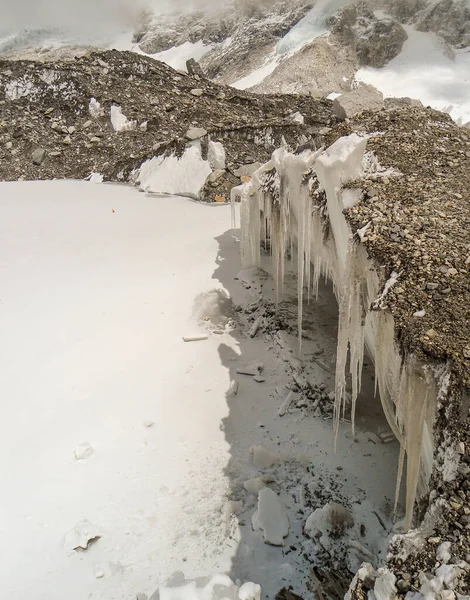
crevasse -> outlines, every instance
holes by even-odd
[[[254,174],[250,182],[233,190],[232,202],[240,199],[240,237],[243,268],[261,265],[261,242],[270,247],[276,298],[281,297],[287,253],[295,257],[298,279],[298,308],[299,352],[301,343],[303,297],[317,294],[319,278],[323,275],[332,281],[339,307],[339,320],[335,385],[334,438],[336,442],[340,421],[349,403],[348,387],[351,381],[351,421],[354,428],[356,402],[360,391],[364,353],[366,349],[375,361],[376,389],[389,425],[399,442],[401,450],[397,472],[397,501],[406,458],[406,510],[405,527],[410,528],[416,496],[426,492],[433,465],[433,427],[440,384],[430,370],[412,355],[402,356],[395,341],[393,316],[382,307],[382,299],[399,276],[395,272],[387,282],[368,256],[359,231],[354,236],[342,211],[361,199],[360,190],[344,189],[346,183],[366,178],[372,164],[377,177],[378,163],[366,152],[367,138],[354,134],[338,140],[326,150],[314,152],[308,150],[298,156],[283,148],[276,150],[269,161]],[[314,194],[322,194],[323,201],[314,202]],[[324,223],[328,224],[329,233],[325,233]]]

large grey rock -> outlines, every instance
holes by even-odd
[[[190,127],[187,131],[185,135],[186,138],[192,141],[198,139],[207,135],[207,131],[203,128],[194,127]]]
[[[193,58],[192,58],[186,61],[186,67],[189,75],[193,75],[194,76],[196,75],[200,77],[205,77],[205,74],[202,69],[198,62]]]
[[[342,95],[333,101],[333,106],[335,113],[338,118],[343,120],[357,115],[365,111],[381,111],[384,107],[384,103],[383,94],[371,85],[365,85]]]
[[[46,154],[45,150],[41,148],[38,148],[32,152],[32,158],[33,164],[40,166],[43,162],[45,158]]]
[[[406,32],[402,25],[397,21],[390,17],[377,18],[375,17],[368,22],[360,23],[357,29],[357,34],[356,51],[358,59],[360,65],[380,68],[384,66],[401,52],[404,43],[408,37]]]
[[[407,37],[406,31],[396,19],[388,15],[374,11],[365,3],[361,2],[347,6],[341,10],[328,21],[331,31],[342,43],[354,48],[359,64],[363,66],[382,67],[399,54]]]

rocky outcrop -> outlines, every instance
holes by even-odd
[[[400,23],[391,16],[375,12],[364,2],[347,6],[330,20],[331,32],[344,43],[350,45],[355,49],[359,65],[381,68],[401,52],[402,47],[408,36]]]
[[[443,38],[446,42],[459,48],[463,48],[470,45],[470,5],[464,0],[438,0],[433,2],[417,14],[416,19],[416,28],[420,31],[428,32],[431,31]]]
[[[293,55],[284,59],[278,66],[272,74],[267,76],[263,81],[250,89],[254,92],[261,93],[295,93],[310,94],[315,97],[322,97],[334,90],[338,92],[349,90],[357,68],[357,62],[354,52],[347,46],[337,43],[333,37],[327,38],[323,36],[306,45]]]
[[[226,176],[209,182],[204,198],[213,201],[217,195],[226,195],[227,185],[240,183],[240,179],[230,174],[243,165],[266,160],[273,148],[284,140],[293,147],[303,143],[325,126],[335,122],[331,102],[296,96],[259,96],[218,85],[199,76],[182,75],[161,62],[129,52],[111,51],[85,54],[72,60],[45,63],[30,61],[0,61],[0,180],[68,178],[83,179],[97,172],[112,181],[127,181],[132,173],[146,161],[157,156],[182,155],[189,146],[200,145],[203,160],[207,159],[210,140],[221,142],[225,150]],[[291,120],[290,115],[298,112],[305,116],[304,124]],[[213,167],[220,169],[221,160]]]

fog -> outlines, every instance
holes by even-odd
[[[106,30],[130,26],[137,21],[143,10],[147,9],[153,12],[167,12],[171,10],[191,9],[209,6],[217,6],[221,4],[220,0],[0,0],[0,13],[1,29],[17,31],[21,29],[30,28],[36,29],[63,28],[76,31],[94,29],[102,29]]]

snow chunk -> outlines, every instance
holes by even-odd
[[[295,112],[289,116],[289,119],[294,123],[303,125],[305,122],[304,116],[299,112]]]
[[[224,147],[221,142],[217,142],[209,141],[208,148],[208,158],[210,166],[214,170],[225,170],[226,166],[226,155]]]
[[[261,586],[257,584],[251,582],[247,582],[240,587],[239,592],[239,600],[260,600],[261,594]]]
[[[192,146],[185,151],[181,159],[173,155],[167,157],[163,156],[155,157],[143,163],[137,174],[137,180],[142,190],[149,192],[187,196],[198,199],[200,191],[205,182],[207,177],[212,171],[208,161],[203,160],[200,148]]]
[[[69,551],[81,549],[86,550],[91,542],[99,540],[101,535],[97,528],[91,524],[88,520],[85,519],[74,527],[65,537],[64,548]]]
[[[287,512],[276,493],[269,488],[264,488],[259,492],[258,501],[258,509],[254,514],[252,520],[252,525],[254,530],[263,530],[265,543],[277,546],[283,546],[285,537],[289,534],[290,527]]]
[[[319,538],[321,544],[327,551],[331,545],[331,538],[336,538],[342,536],[346,530],[354,526],[354,521],[350,512],[343,506],[337,503],[328,503],[322,508],[317,509],[311,513],[306,522],[305,527],[305,533],[313,539]]]
[[[137,121],[133,120],[128,120],[126,116],[122,112],[121,106],[113,105],[111,107],[110,114],[111,122],[113,127],[116,132],[128,131],[136,129],[137,125]]]
[[[93,172],[94,173],[91,173],[88,179],[89,182],[91,183],[98,184],[103,182],[103,178],[104,179],[102,174]]]
[[[436,556],[437,560],[444,563],[448,563],[450,561],[451,557],[451,543],[450,541],[446,541],[439,545],[437,549]]]
[[[100,103],[93,97],[90,99],[89,106],[89,112],[91,117],[94,118],[98,118],[102,116],[104,116],[104,109],[102,108]]]
[[[93,446],[88,442],[84,442],[76,446],[74,453],[76,460],[85,460],[91,457],[93,453]]]

